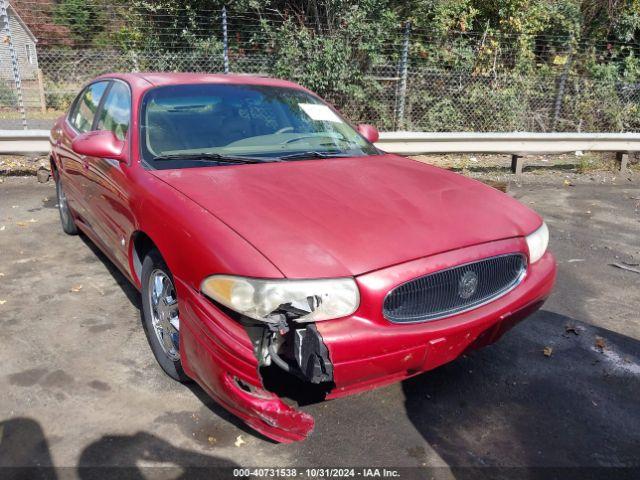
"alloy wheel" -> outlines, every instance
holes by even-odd
[[[148,288],[149,302],[151,308],[152,322],[153,328],[162,349],[167,357],[175,362],[180,359],[179,348],[179,328],[178,305],[175,290],[173,283],[167,274],[163,270],[157,269],[152,271],[149,280]]]
[[[61,218],[63,223],[69,222],[70,217],[70,213],[68,204],[66,196],[61,185],[60,180],[58,180],[57,189],[57,193],[58,207]]]

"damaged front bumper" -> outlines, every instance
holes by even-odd
[[[208,394],[225,408],[256,430],[266,436],[279,442],[286,443],[302,440],[313,430],[314,422],[312,417],[285,404],[277,395],[264,389],[259,375],[258,364],[251,341],[242,325],[230,318],[200,294],[176,278],[177,296],[180,298],[180,348],[182,365],[187,375],[197,381]]]
[[[303,389],[310,389],[319,383],[325,388],[324,397],[333,398],[366,390],[404,379],[449,362],[465,352],[494,342],[512,326],[538,309],[549,294],[555,281],[555,260],[549,253],[528,268],[526,276],[517,288],[492,302],[470,311],[442,319],[412,324],[393,324],[382,317],[382,304],[385,293],[402,281],[436,271],[441,268],[507,252],[524,251],[523,239],[511,239],[421,259],[361,276],[356,279],[361,292],[361,306],[352,316],[305,325],[294,332],[292,352],[301,357],[292,363],[298,377],[307,380],[301,384]],[[180,300],[180,347],[184,371],[199,383],[216,401],[265,436],[280,442],[292,442],[304,439],[313,429],[314,421],[311,416],[286,404],[274,393],[268,390],[261,373],[264,362],[255,337],[246,327],[187,285],[176,278],[177,293]]]

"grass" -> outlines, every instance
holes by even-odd
[[[617,167],[614,155],[607,153],[598,153],[588,152],[580,157],[576,166],[576,171],[582,174],[600,171],[615,171]]]
[[[32,119],[55,119],[64,114],[65,112],[58,110],[49,109],[44,112],[38,109],[27,109],[26,114],[27,120]],[[20,112],[16,109],[2,109],[0,112],[0,119],[13,120],[21,120],[22,117]]]

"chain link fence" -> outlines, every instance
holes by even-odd
[[[562,78],[545,75],[504,73],[495,75],[482,75],[464,71],[440,71],[418,65],[408,65],[406,71],[406,89],[402,90],[402,72],[397,64],[373,66],[363,77],[364,99],[351,100],[343,95],[325,94],[326,98],[353,121],[371,123],[384,130],[439,131],[527,131],[538,132],[559,131],[612,132],[640,130],[640,83],[611,82],[569,75],[565,80],[563,91],[559,91]],[[38,118],[33,112],[58,112],[66,109],[83,84],[100,74],[115,71],[181,71],[222,73],[224,64],[222,54],[197,51],[158,52],[124,52],[101,50],[52,50],[39,51],[40,75],[24,78],[21,85],[29,124]],[[265,55],[243,55],[229,58],[231,73],[272,76],[273,58]],[[15,110],[16,94],[11,81],[5,80],[0,91],[3,107]],[[403,114],[398,110],[404,105]]]
[[[483,69],[456,66],[456,61],[424,62],[422,56],[412,51],[407,33],[400,32],[398,40],[388,45],[374,63],[359,67],[357,87],[353,95],[327,87],[320,93],[353,122],[371,123],[383,130],[499,132],[514,131],[548,132],[553,131],[616,132],[640,131],[640,84],[575,75],[567,69],[544,69],[523,73],[501,61],[499,68]],[[56,117],[65,111],[83,84],[100,74],[108,72],[155,71],[180,71],[222,73],[225,68],[225,52],[230,73],[279,76],[277,52],[261,52],[254,38],[249,46],[237,41],[233,48],[228,49],[219,42],[212,42],[210,47],[142,50],[101,47],[79,49],[57,46],[40,46],[34,58],[26,58],[20,46],[16,47],[18,53],[17,76],[5,66],[0,69],[0,128],[22,128],[22,106],[28,128],[48,128]],[[301,62],[289,70],[288,79],[305,84],[305,64]],[[464,51],[466,55],[480,57],[485,54],[481,47],[486,39],[478,37],[476,45]],[[434,52],[450,52],[459,38],[451,38],[449,43],[433,44]]]

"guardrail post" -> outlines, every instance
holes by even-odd
[[[12,65],[12,70],[17,96],[18,106],[22,119],[22,125],[25,130],[27,129],[26,113],[25,111],[19,67],[17,55],[13,43],[7,7],[7,0],[0,0],[0,16],[2,17],[3,25],[3,29],[6,35],[6,42],[9,49]]]
[[[524,160],[521,156],[513,154],[512,156],[511,167],[511,172],[517,175],[521,175],[523,171],[524,161]]]
[[[627,171],[628,165],[628,152],[616,152],[616,159],[618,166],[619,171],[623,173]]]

